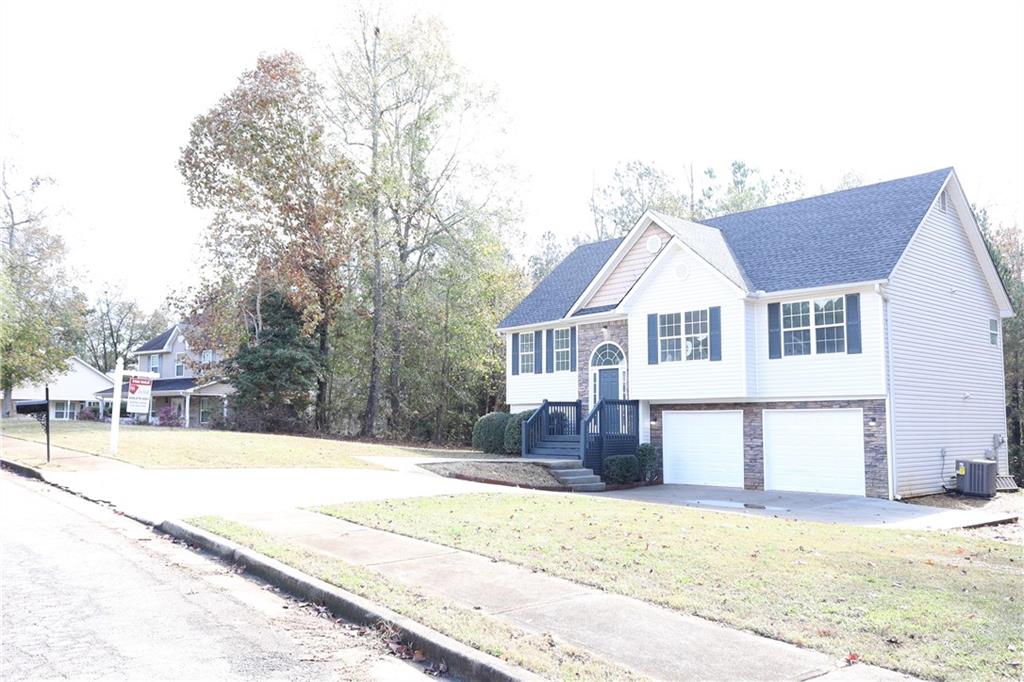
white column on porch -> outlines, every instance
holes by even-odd
[[[185,420],[184,425],[187,429],[190,425],[190,402],[191,394],[186,392],[185,397]]]

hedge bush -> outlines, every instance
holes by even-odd
[[[507,412],[492,412],[481,417],[473,427],[472,442],[473,447],[486,453],[501,454],[504,450],[505,428],[510,416]]]
[[[522,448],[522,423],[531,417],[535,412],[535,410],[526,410],[510,416],[505,427],[504,438],[504,448],[506,453],[512,455],[520,455]]]
[[[645,443],[640,445],[637,451],[637,457],[639,465],[639,480],[643,482],[651,482],[657,479],[658,475],[657,466],[657,450],[651,443]]]
[[[603,465],[603,474],[602,478],[607,482],[612,483],[632,483],[638,480],[640,472],[640,466],[638,458],[633,455],[616,455],[605,458]]]

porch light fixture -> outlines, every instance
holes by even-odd
[[[877,419],[874,417],[870,417],[867,423],[868,427],[875,428],[877,425]]]

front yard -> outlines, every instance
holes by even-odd
[[[752,517],[583,496],[487,494],[336,505],[322,511],[350,521],[429,540],[515,563],[838,656],[857,653],[863,661],[934,679],[1019,678],[1024,657],[1024,608],[1022,596],[1024,552],[1016,545],[945,534],[872,529]]]
[[[143,467],[168,468],[305,467],[338,467],[361,468],[378,466],[359,458],[363,456],[413,456],[440,453],[390,445],[283,435],[144,426],[121,426],[117,458]],[[52,421],[51,426],[51,442],[54,446],[91,454],[109,455],[109,423],[78,421]],[[43,443],[46,435],[34,418],[4,419],[0,430],[7,436]],[[35,466],[46,460],[24,462]]]

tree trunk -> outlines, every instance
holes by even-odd
[[[2,412],[5,417],[9,418],[15,416],[14,413],[13,394],[12,387],[6,386],[3,389],[3,395]]]
[[[317,380],[317,392],[315,410],[315,430],[322,433],[328,432],[328,378],[327,374],[329,351],[329,320],[325,317],[321,322],[318,330],[321,370]]]
[[[401,427],[401,397],[400,372],[403,355],[403,332],[402,327],[404,321],[405,259],[404,255],[400,260],[394,288],[394,310],[392,316],[392,350],[388,384],[388,397],[390,405],[390,412],[388,420],[389,429],[392,435]]]

